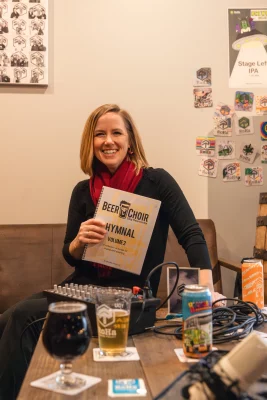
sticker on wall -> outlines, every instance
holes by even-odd
[[[262,144],[261,147],[261,163],[267,164],[267,141],[266,144]]]
[[[263,115],[267,114],[267,96],[256,96],[256,113],[259,115]]]
[[[201,67],[203,68],[199,68],[194,71],[194,75],[193,86],[200,87],[202,86],[207,87],[212,85],[211,70],[211,68]]]
[[[0,0],[0,85],[48,85],[48,0]]]
[[[233,141],[218,141],[217,144],[217,153],[218,159],[234,159],[235,157],[235,142]]]
[[[205,155],[214,156],[215,154],[215,138],[213,137],[207,137],[201,136],[203,137],[197,137],[196,140],[196,151],[198,155]]]
[[[217,136],[232,136],[232,129],[234,113],[234,108],[231,106],[221,103],[219,103],[216,107],[216,108],[213,119],[214,119],[214,135]]]
[[[263,185],[263,168],[261,167],[255,167],[251,168],[245,168],[245,184],[246,186],[250,186]]]
[[[241,179],[241,172],[240,163],[238,162],[233,162],[229,163],[223,163],[223,181],[226,182],[233,182],[240,181]]]
[[[242,116],[240,117],[236,115],[234,119],[235,125],[235,131],[236,135],[240,135],[253,134],[254,132],[254,128],[253,117],[251,116]]]
[[[240,149],[240,153],[238,158],[242,161],[249,163],[253,163],[255,159],[257,152],[254,145],[253,145],[249,142],[245,142],[247,143],[242,143]]]
[[[211,178],[216,178],[217,175],[218,161],[216,158],[212,157],[202,157],[201,160],[199,169],[198,174],[202,176],[213,177]]]
[[[267,140],[267,122],[262,122],[261,125],[260,130],[261,128],[261,140],[265,140],[263,141]]]
[[[206,108],[211,107],[213,106],[212,95],[212,88],[200,87],[198,88],[194,88],[193,92],[194,96],[194,107],[197,108]]]
[[[253,108],[254,97],[254,93],[248,92],[237,91],[235,95],[235,110],[238,111],[247,111],[251,112]]]

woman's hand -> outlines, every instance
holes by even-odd
[[[84,246],[87,244],[96,244],[100,242],[104,239],[106,232],[107,232],[105,228],[106,223],[102,221],[95,219],[89,219],[81,224],[79,231],[75,239],[71,243],[69,249],[70,254],[75,258],[80,259],[83,253]]]
[[[217,302],[214,306],[215,307],[225,307],[226,305],[226,301],[223,299],[227,298],[221,294],[217,292],[211,291],[212,299],[212,303],[220,299],[222,299],[222,300]]]
[[[217,292],[214,292],[213,280],[212,275],[212,271],[208,269],[202,269],[199,274],[200,276],[200,284],[204,286],[206,286],[210,289],[212,298],[212,303],[217,300],[222,299],[222,301],[216,303],[214,307],[222,307],[226,306],[225,296]]]
[[[77,243],[79,247],[83,247],[86,244],[94,244],[98,243],[103,240],[107,231],[106,231],[105,227],[106,223],[102,221],[95,219],[89,219],[81,224],[79,231],[76,238],[77,239]]]

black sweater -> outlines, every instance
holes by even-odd
[[[202,232],[182,191],[174,179],[164,169],[157,169],[149,168],[144,170],[143,176],[133,193],[162,201],[161,205],[149,245],[140,276],[116,269],[112,269],[111,276],[104,278],[99,276],[99,269],[93,266],[89,261],[77,260],[70,255],[69,250],[69,245],[76,236],[79,230],[81,223],[93,217],[95,211],[95,207],[90,194],[88,179],[80,182],[75,186],[70,201],[66,234],[64,242],[63,253],[64,258],[70,265],[75,267],[75,273],[65,282],[70,281],[81,284],[92,284],[104,286],[123,286],[127,287],[138,286],[142,287],[149,272],[157,265],[163,262],[167,239],[169,225],[171,226],[179,242],[185,250],[191,267],[198,267],[202,269],[211,269],[211,265],[205,240]],[[156,294],[160,277],[160,271],[158,271],[151,277],[151,284],[154,294]]]

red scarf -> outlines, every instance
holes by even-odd
[[[143,175],[143,171],[142,168],[136,176],[135,166],[132,162],[125,159],[113,175],[109,171],[105,165],[97,161],[96,170],[97,170],[94,175],[89,181],[90,191],[92,199],[96,206],[103,186],[105,186],[133,193]]]
[[[131,161],[127,161],[127,159],[125,159],[113,175],[109,171],[105,165],[98,161],[96,161],[96,171],[93,176],[89,181],[89,187],[91,196],[93,201],[96,207],[103,186],[105,186],[133,193],[137,186],[143,175],[143,170],[141,169],[137,176],[135,170],[135,165]],[[101,264],[94,263],[94,266],[98,268],[98,277],[107,277],[111,275],[112,268]]]

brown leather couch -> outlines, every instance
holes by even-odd
[[[0,225],[0,313],[16,302],[34,293],[53,287],[53,284],[61,282],[65,278],[73,272],[72,267],[68,266],[64,260],[61,253],[62,245],[65,232],[65,225],[61,224],[53,224],[49,225]],[[213,268],[213,273],[215,288],[221,292],[221,285],[220,264],[236,271],[239,270],[239,266],[225,262],[224,260],[218,261],[216,237],[216,233],[213,221],[209,219],[203,219],[198,221],[205,235]],[[178,243],[175,236],[170,229],[165,256],[165,261],[176,261],[178,265],[184,267],[189,266],[185,252]],[[164,268],[158,292],[158,296],[163,299],[166,295],[167,290],[166,275],[166,268]]]

